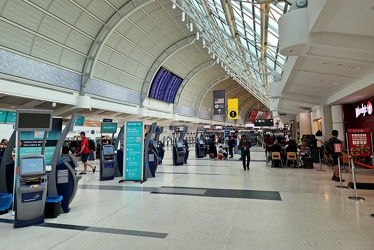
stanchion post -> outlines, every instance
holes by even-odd
[[[337,157],[338,165],[339,175],[340,181],[340,185],[336,185],[336,187],[344,189],[349,188],[348,186],[343,186],[342,176],[341,169],[340,161],[340,157]]]
[[[316,171],[326,171],[322,169],[322,165],[321,154],[321,147],[319,147],[319,157],[320,169]]]
[[[355,173],[355,167],[353,161],[353,159],[351,159],[352,171],[352,179],[353,183],[354,191],[355,196],[350,196],[347,198],[354,200],[359,201],[363,201],[366,199],[362,197],[358,197],[357,190],[356,180]]]

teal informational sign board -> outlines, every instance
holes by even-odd
[[[76,119],[75,126],[83,126],[84,124],[85,117],[83,116],[78,116]]]
[[[127,180],[136,181],[143,181],[143,154],[144,150],[143,127],[143,121],[128,121],[125,123],[124,136],[124,160],[123,179],[127,181]]]

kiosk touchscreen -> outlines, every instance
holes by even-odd
[[[100,163],[100,181],[107,180],[113,180],[114,178],[115,170],[114,166],[115,162],[115,153],[114,146],[112,145],[103,145],[101,154]]]
[[[43,155],[27,155],[20,158],[19,171],[16,187],[16,206],[14,228],[22,227],[44,222],[44,210],[47,188],[45,159]]]

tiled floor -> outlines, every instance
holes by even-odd
[[[13,229],[11,213],[0,216],[0,249],[167,249],[354,249],[374,249],[374,219],[369,215],[374,214],[374,190],[358,190],[358,194],[366,199],[363,203],[347,199],[354,194],[353,190],[337,188],[338,183],[331,180],[332,170],[323,165],[324,172],[316,171],[321,165],[315,164],[315,169],[271,168],[265,165],[263,149],[254,147],[251,154],[252,158],[251,169],[244,171],[238,158],[222,161],[205,158],[196,159],[192,151],[187,165],[172,166],[171,151],[167,151],[163,164],[159,166],[157,175],[142,184],[135,182],[127,182],[119,183],[119,177],[112,181],[99,182],[99,173],[84,175],[79,184],[79,189],[68,214],[62,214],[55,219],[46,219],[43,225],[17,229]],[[374,182],[373,175],[359,173],[357,179],[363,182]],[[345,179],[349,179],[348,173],[344,173]]]

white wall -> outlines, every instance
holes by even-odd
[[[14,125],[12,124],[0,124],[0,140],[5,139],[9,140],[10,137],[14,130]]]

